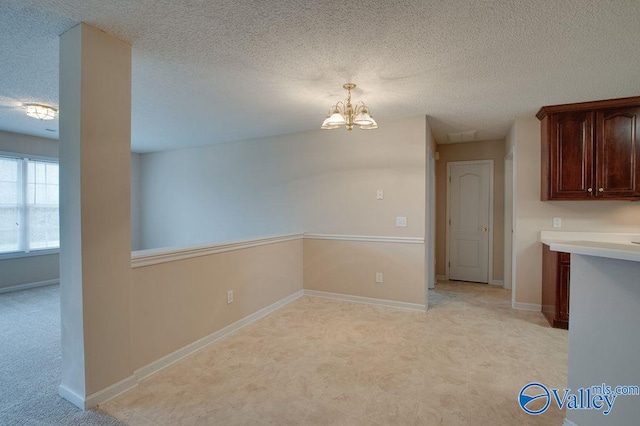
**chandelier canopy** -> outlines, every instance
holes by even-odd
[[[370,114],[369,108],[361,101],[355,104],[355,107],[351,102],[351,90],[355,88],[357,84],[351,83],[347,83],[342,86],[349,92],[344,102],[340,101],[331,107],[327,116],[322,124],[321,129],[328,130],[336,129],[345,125],[348,132],[352,131],[354,124],[363,130],[371,130],[379,128],[377,124]]]

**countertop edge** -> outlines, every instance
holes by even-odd
[[[640,250],[625,249],[624,246],[617,248],[603,246],[603,244],[611,245],[615,245],[615,243],[609,243],[585,241],[578,242],[554,241],[546,240],[545,244],[549,245],[552,251],[565,252],[575,254],[600,257],[613,259],[640,262]]]
[[[634,240],[640,240],[640,234],[632,232],[591,232],[569,231],[546,231],[544,230],[539,232],[539,241],[547,245],[554,242],[562,242],[585,241],[595,242],[616,243],[627,243]]]

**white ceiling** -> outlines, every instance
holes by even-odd
[[[82,21],[124,39],[133,45],[133,87],[132,150],[144,152],[225,142],[314,129],[318,129],[330,105],[345,97],[341,85],[349,80],[359,84],[353,99],[366,101],[381,126],[390,118],[427,114],[438,142],[447,142],[447,133],[478,130],[478,140],[504,138],[516,116],[531,116],[544,105],[639,95],[640,89],[640,6],[637,0],[492,0],[322,1],[290,0],[270,1],[216,0],[1,0],[0,11],[0,130],[57,138],[58,122],[41,122],[25,117],[21,102],[58,103],[58,35]]]

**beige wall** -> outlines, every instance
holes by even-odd
[[[425,293],[424,244],[418,244],[324,240],[304,239],[304,285],[305,289],[420,304],[425,304]],[[383,283],[375,283],[375,272],[383,272]]]
[[[504,250],[504,172],[505,140],[499,140],[451,144],[442,144],[437,146],[439,157],[436,168],[436,275],[446,275],[446,223],[447,213],[446,209],[447,189],[447,163],[455,161],[480,160],[493,159],[494,163],[493,248],[493,275],[492,279],[499,281],[503,280]]]
[[[132,269],[132,361],[134,369],[140,368],[259,310],[302,289],[302,239],[295,240]],[[234,290],[234,301],[231,305],[226,302],[228,290]]]
[[[539,231],[546,230],[604,232],[640,232],[640,203],[624,201],[540,201],[540,165],[541,157],[540,122],[534,117],[518,117],[511,131],[511,139],[516,147],[516,156],[515,165],[516,183],[515,242],[514,247],[516,259],[515,290],[515,303],[521,303],[539,305],[541,301],[541,275],[542,249],[539,240]],[[562,229],[553,229],[552,223],[553,216],[562,218]]]

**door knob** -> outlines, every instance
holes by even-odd
[[[488,227],[482,227],[482,232],[487,232],[488,231]]]
[[[602,188],[603,187],[599,188],[599,192],[601,193],[605,190]]]
[[[593,191],[592,188],[588,188],[587,191],[590,193]]]

